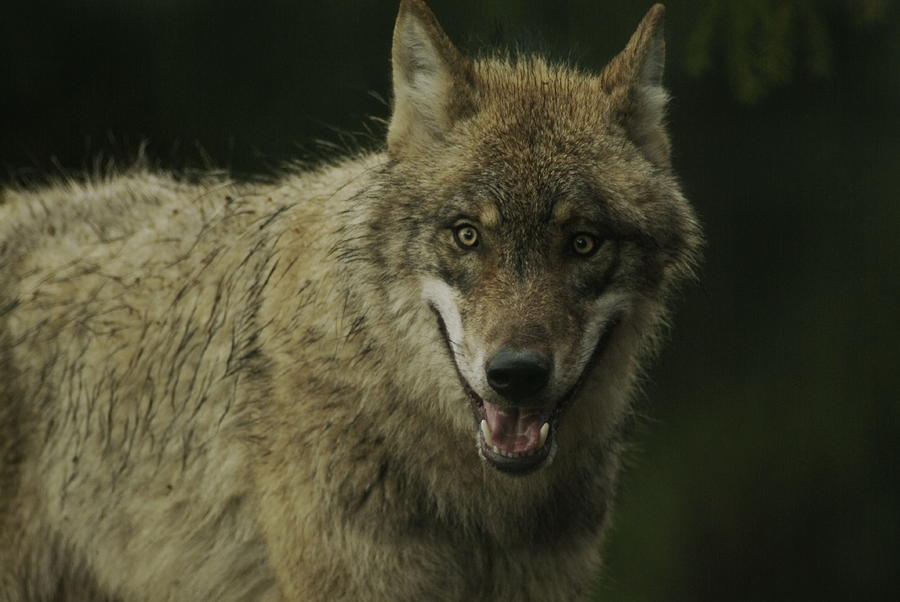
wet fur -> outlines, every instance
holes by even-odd
[[[646,95],[644,58],[660,34],[661,6],[651,11],[627,49],[598,77],[528,56],[470,63],[456,51],[422,1],[403,0],[395,36],[395,104],[387,149],[255,186],[215,177],[192,183],[142,169],[110,178],[3,192],[0,220],[0,600],[573,600],[589,595],[610,515],[633,382],[657,341],[673,288],[690,275],[699,241],[699,229],[670,169],[658,90]],[[463,301],[462,319],[478,341],[502,337],[512,324],[541,325],[541,318],[576,306],[579,320],[565,320],[535,335],[575,350],[597,299],[622,298],[606,350],[586,375],[559,432],[559,451],[550,465],[523,479],[500,474],[478,459],[470,408],[422,283],[431,279],[450,283]],[[445,244],[446,225],[437,218],[455,203],[491,221],[515,243],[542,237],[541,219],[592,199],[609,227],[610,255],[601,278],[585,277],[561,291],[553,271],[535,272],[532,251],[512,249],[491,267],[459,263]],[[404,90],[405,68],[422,63],[402,53],[421,41],[441,79],[424,97]],[[506,320],[510,294],[523,321]]]

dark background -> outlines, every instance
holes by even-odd
[[[708,239],[701,283],[685,290],[667,348],[654,368],[640,405],[643,414],[610,543],[601,599],[615,601],[900,600],[900,352],[900,10],[893,0],[726,0],[699,2],[672,0],[668,6],[670,117],[677,169],[704,222]],[[390,39],[395,1],[92,0],[0,2],[0,182],[26,182],[133,162],[141,147],[153,165],[180,170],[214,166],[241,176],[269,172],[286,159],[330,156],[343,146],[375,145],[388,112]],[[432,6],[451,37],[469,49],[499,42],[523,42],[597,70],[624,44],[650,2],[582,0],[432,0]]]

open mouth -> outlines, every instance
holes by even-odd
[[[497,469],[512,474],[525,474],[535,469],[547,460],[555,448],[555,441],[551,436],[553,428],[555,405],[546,408],[536,407],[532,408],[513,406],[502,406],[483,399],[471,388],[463,377],[459,375],[462,384],[470,400],[478,429],[477,436],[480,455]]]
[[[512,475],[523,475],[533,472],[553,457],[557,449],[556,436],[560,421],[586,377],[590,373],[607,346],[612,332],[619,322],[619,317],[610,321],[578,379],[564,395],[554,402],[542,407],[528,407],[496,404],[484,399],[475,392],[460,372],[447,335],[446,327],[438,310],[432,306],[445,343],[461,384],[467,395],[475,420],[477,442],[480,456],[497,470]]]

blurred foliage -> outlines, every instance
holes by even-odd
[[[774,89],[788,83],[800,73],[823,78],[831,73],[833,60],[833,45],[828,25],[829,18],[848,18],[859,27],[868,27],[883,22],[886,18],[893,0],[712,0],[699,10],[694,28],[688,40],[684,60],[688,72],[696,76],[710,71],[719,59],[723,62],[727,77],[735,95],[742,102],[753,103],[762,99]]]

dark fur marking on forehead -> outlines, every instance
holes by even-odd
[[[583,224],[591,230],[606,237],[627,238],[642,240],[647,237],[647,216],[639,206],[623,199],[617,199],[621,194],[612,189],[604,190],[603,182],[595,182],[584,170],[574,167],[554,165],[536,173],[508,172],[502,164],[496,167],[489,162],[466,176],[469,183],[457,199],[444,205],[439,214],[446,223],[463,215],[474,218],[494,208],[499,216],[498,227],[513,228],[531,238],[536,228],[547,225]],[[565,210],[561,215],[553,215],[560,206]]]
[[[462,195],[465,200],[454,203],[445,207],[441,214],[453,213],[453,209],[472,215],[490,215],[493,226],[524,221],[536,221],[542,223],[550,223],[552,214],[552,207],[558,199],[572,195],[570,184],[554,174],[536,178],[518,173],[509,173],[503,165],[495,166],[488,161],[472,172],[468,179],[470,183]]]

